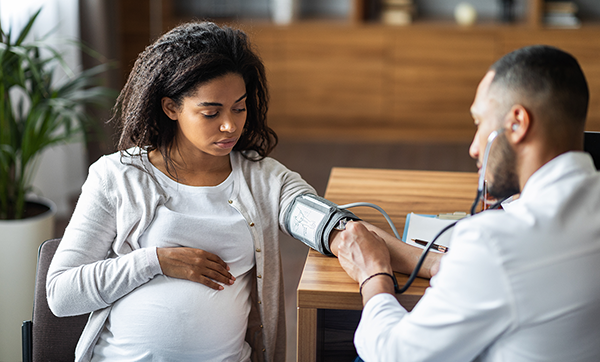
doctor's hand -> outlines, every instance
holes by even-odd
[[[235,277],[229,273],[229,268],[225,262],[218,256],[209,252],[199,249],[184,247],[174,247],[170,248],[157,248],[157,253],[160,265],[164,275],[176,278],[189,280],[203,284],[215,290],[224,290],[223,286],[217,283],[218,282],[228,285],[232,285],[235,281]]]
[[[338,257],[340,264],[350,277],[361,284],[369,277],[378,273],[387,273],[393,275],[389,251],[385,241],[376,234],[368,230],[364,225],[359,222],[348,222],[344,231],[340,232],[338,236],[340,240],[338,244]],[[383,292],[394,293],[392,279],[384,275],[372,278],[363,285],[363,302],[366,302],[373,295]]]
[[[387,245],[390,254],[392,267],[394,271],[406,274],[411,274],[421,256],[423,250],[422,249],[403,242],[387,232],[380,228],[364,221],[357,221],[354,223],[359,223],[364,226],[367,230],[384,240]],[[429,253],[425,259],[422,267],[419,272],[418,276],[422,278],[431,278],[438,272],[440,259],[445,254],[437,253]],[[330,248],[334,255],[338,256],[338,246],[341,242],[342,232],[334,229],[331,233],[330,240]]]

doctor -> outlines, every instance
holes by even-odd
[[[431,286],[410,314],[396,301],[391,277],[390,253],[385,243],[392,236],[366,228],[361,222],[352,222],[336,237],[335,246],[341,265],[361,286],[364,309],[354,340],[358,353],[366,361],[479,361],[597,361],[600,355],[600,205],[600,173],[596,172],[591,157],[583,151],[583,136],[589,96],[586,80],[576,60],[564,51],[549,46],[530,46],[507,54],[493,65],[479,84],[471,111],[477,131],[469,151],[481,169],[488,137],[494,131],[498,132],[487,161],[487,178],[490,194],[500,198],[520,192],[520,198],[500,210],[489,210],[459,222],[453,232],[450,250],[442,259]]]

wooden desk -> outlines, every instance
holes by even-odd
[[[340,205],[355,202],[370,202],[380,206],[389,214],[399,232],[403,231],[406,215],[411,212],[429,214],[448,213],[458,211],[468,211],[476,194],[477,180],[477,173],[391,170],[345,168],[333,168],[324,197]],[[324,256],[311,250],[308,255],[297,291],[298,321],[297,348],[297,362],[315,361],[317,354],[317,309],[362,310],[362,304],[357,283],[347,276],[336,258]],[[418,278],[407,292],[397,297],[400,303],[410,310],[418,301],[429,285],[429,280]],[[391,229],[383,217],[375,209],[360,207],[351,209],[358,216],[392,233]],[[407,279],[406,275],[396,273],[399,285],[403,285]]]

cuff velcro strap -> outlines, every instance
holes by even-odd
[[[329,246],[329,239],[331,232],[342,219],[353,220],[361,220],[349,210],[341,209],[335,203],[313,194],[304,194],[296,197],[290,205],[285,218],[285,226],[288,233],[295,238],[303,242],[310,247],[325,255],[333,255]]]

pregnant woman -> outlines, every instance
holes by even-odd
[[[243,32],[206,22],[184,24],[165,34],[141,53],[117,101],[113,119],[121,128],[117,153],[102,157],[92,165],[75,210],[49,270],[47,285],[50,309],[59,317],[92,312],[76,350],[75,361],[281,361],[285,359],[285,327],[278,233],[283,228],[285,212],[295,196],[316,192],[301,177],[267,156],[277,143],[277,136],[266,124],[268,96],[264,67]]]

